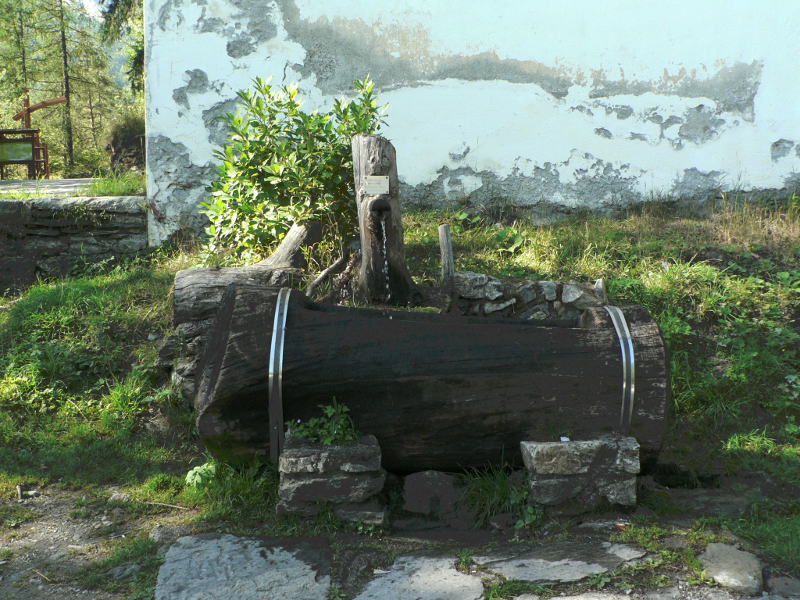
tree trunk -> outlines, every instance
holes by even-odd
[[[358,280],[358,290],[367,303],[406,305],[414,298],[416,289],[406,266],[395,149],[389,141],[379,135],[355,135],[351,142],[362,257]]]
[[[175,277],[173,296],[174,324],[176,328],[176,334],[167,339],[161,349],[160,356],[162,366],[171,366],[173,379],[187,400],[193,400],[195,395],[195,372],[209,326],[218,309],[226,287],[233,283],[244,283],[286,287],[300,287],[306,262],[302,251],[304,247],[318,243],[322,238],[322,225],[317,222],[310,222],[303,225],[293,225],[276,250],[270,257],[254,265],[241,267],[187,269],[178,272]]]
[[[384,465],[390,471],[455,470],[503,461],[518,462],[520,440],[558,440],[561,434],[584,440],[620,430],[622,387],[621,345],[611,324],[600,310],[590,322],[591,328],[540,327],[529,322],[420,313],[347,308],[315,304],[299,292],[292,292],[289,303],[282,371],[283,412],[285,421],[306,420],[320,413],[318,407],[336,400],[347,406],[358,430],[375,435],[381,443]],[[197,425],[208,452],[230,462],[267,457],[269,448],[267,378],[277,289],[239,284],[226,289],[198,374]],[[658,328],[643,307],[623,308],[632,333],[636,357],[636,395],[630,432],[639,440],[645,462],[656,457],[664,431],[669,385],[665,348]]]
[[[59,14],[60,32],[61,48],[63,71],[63,83],[64,95],[66,99],[64,124],[65,122],[67,162],[70,170],[74,169],[73,126],[71,116],[71,96],[67,46],[66,41],[66,27],[64,17],[64,13],[63,0],[59,0]]]

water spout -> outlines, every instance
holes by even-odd
[[[380,225],[382,241],[383,271],[385,283],[385,301],[388,302],[391,298],[389,274],[389,266],[387,246],[386,212],[381,212]]]

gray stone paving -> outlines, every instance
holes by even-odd
[[[313,548],[300,544],[293,548],[276,544],[268,545],[259,540],[225,534],[181,537],[170,547],[158,575],[155,600],[262,600],[269,598],[288,600],[325,600],[330,586],[329,564],[321,554]]]
[[[575,582],[590,576],[618,568],[624,563],[644,556],[645,552],[627,545],[606,543],[597,545],[583,544],[572,542],[553,542],[533,548],[519,548],[509,547],[474,557],[474,561],[484,568],[507,578],[529,582]]]
[[[54,196],[59,197],[72,196],[77,194],[91,184],[93,180],[92,178],[80,178],[76,179],[58,179],[36,180],[0,180],[0,200],[4,194],[9,193],[19,194],[20,193],[41,195],[41,197],[49,197]]]
[[[286,540],[267,540],[222,534],[204,534],[181,537],[169,548],[159,573],[154,600],[263,600],[270,598],[285,600],[326,600],[343,592],[332,586],[330,546],[320,539]],[[563,541],[529,545],[509,543],[473,557],[475,567],[469,574],[456,569],[457,558],[447,551],[437,550],[408,552],[397,557],[391,565],[381,568],[367,565],[366,576],[346,596],[355,600],[482,600],[486,593],[483,580],[494,581],[505,579],[544,584],[577,582],[597,574],[612,571],[643,558],[647,552],[633,546],[599,541]],[[667,588],[630,594],[608,591],[591,592],[560,598],[572,600],[734,600],[747,593],[751,599],[761,593],[761,582],[750,581],[760,566],[753,556],[723,544],[710,544],[703,561],[711,576],[728,589],[692,586],[682,582]],[[773,586],[793,588],[798,580],[774,578]],[[523,594],[514,600],[539,600],[535,594]],[[719,577],[719,564],[727,565],[728,578]],[[766,595],[758,600],[779,600],[790,596]],[[744,583],[733,578],[745,578]]]
[[[420,554],[407,554],[399,557],[386,573],[380,573],[354,600],[387,600],[391,599],[438,600],[479,600],[483,595],[483,586],[479,577],[462,573],[455,568],[456,560],[453,556],[443,556]]]

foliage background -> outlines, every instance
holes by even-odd
[[[130,11],[116,19],[123,24],[111,26],[91,18],[78,0],[0,0],[0,128],[19,128],[23,124],[10,118],[22,108],[25,90],[29,88],[31,105],[64,94],[65,80],[69,79],[71,107],[70,116],[74,149],[71,167],[69,156],[67,106],[62,104],[40,110],[32,114],[32,126],[39,129],[50,150],[51,169],[56,176],[89,176],[110,166],[107,147],[110,130],[121,114],[132,111],[143,114],[144,108],[140,85],[133,89],[125,73],[125,46],[141,32],[140,3],[133,0]],[[63,7],[64,30],[67,52],[67,69],[64,73],[61,40],[61,11]],[[24,176],[24,171],[18,167],[10,176]]]

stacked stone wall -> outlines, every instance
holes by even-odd
[[[86,198],[41,198],[25,200],[0,200],[0,294],[16,292],[41,278],[62,277],[81,267],[133,254],[147,248],[147,223],[144,198],[135,196]]]

